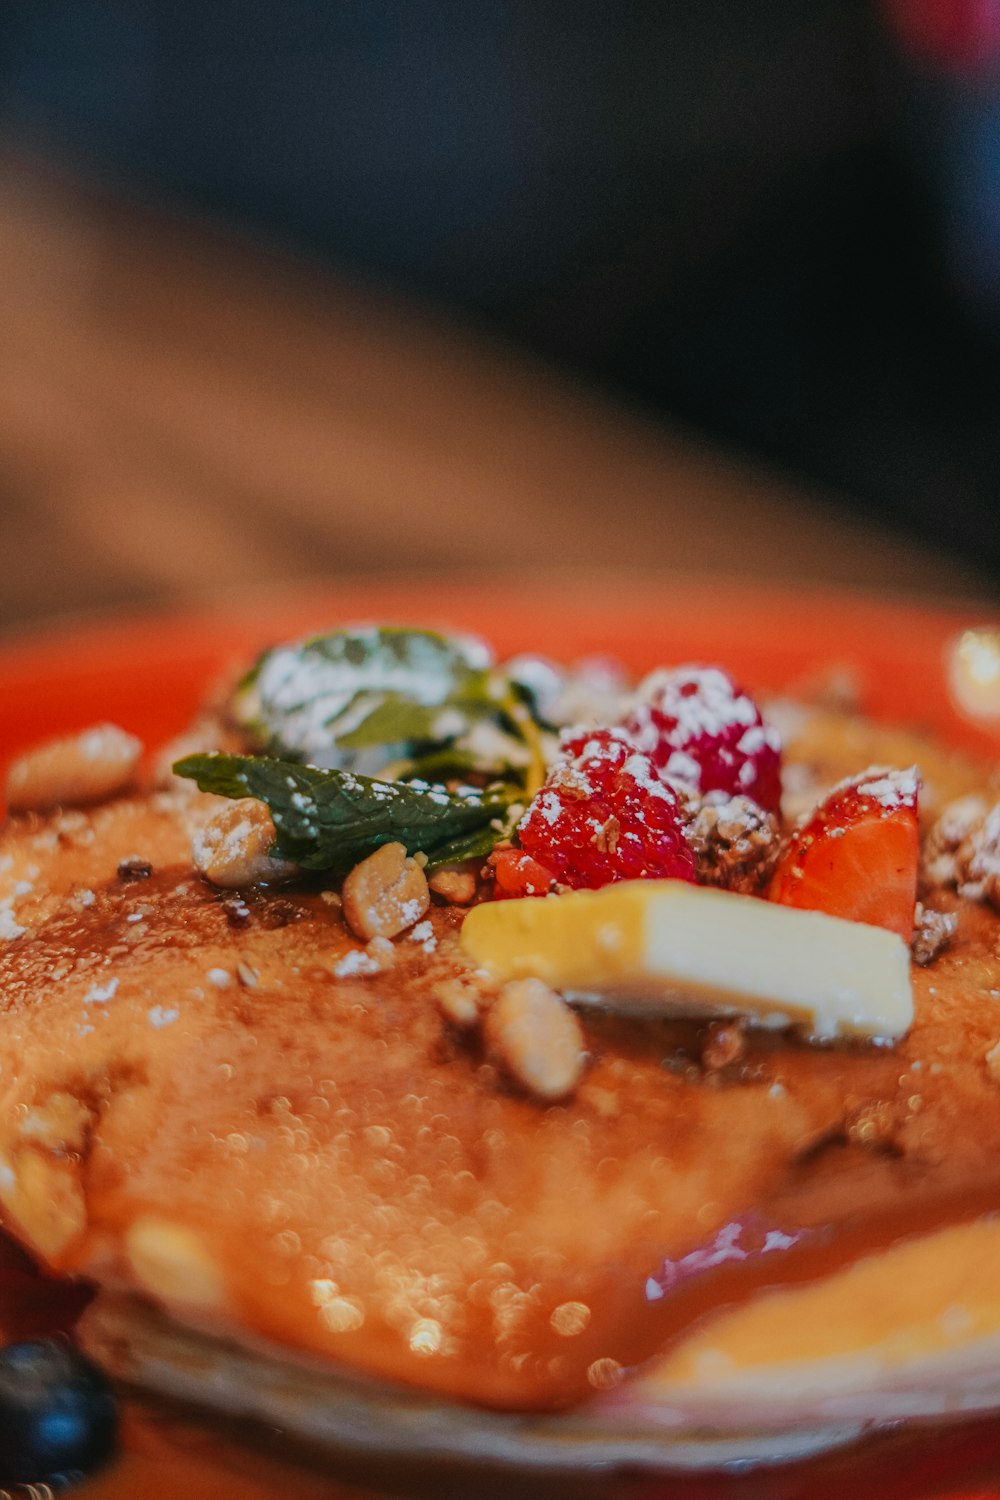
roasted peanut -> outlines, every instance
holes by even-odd
[[[115,725],[103,723],[76,734],[47,741],[20,756],[9,768],[6,785],[7,802],[12,811],[40,811],[59,805],[87,804],[109,797],[126,789],[133,781],[142,752],[142,742]]]
[[[346,923],[356,936],[366,941],[376,937],[390,938],[412,926],[426,913],[430,902],[428,884],[422,868],[414,859],[408,858],[403,843],[394,842],[382,846],[352,869],[344,881],[342,892],[343,912]]]
[[[509,1074],[529,1092],[547,1102],[562,1099],[572,1092],[581,1076],[584,1062],[583,1034],[577,1016],[559,996],[539,979],[525,979],[506,984],[485,1018],[484,1033],[488,1048]]]
[[[440,896],[449,904],[460,905],[467,905],[474,899],[477,888],[477,880],[475,871],[464,866],[443,866],[431,874],[428,883],[431,891]]]
[[[252,798],[232,802],[220,810],[193,838],[192,851],[195,867],[214,885],[227,889],[288,879],[296,875],[298,867],[290,861],[272,857],[268,852],[275,839],[275,828],[270,812],[264,803]]]

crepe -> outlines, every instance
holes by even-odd
[[[699,1022],[582,1015],[588,1066],[573,1096],[549,1106],[513,1087],[480,1045],[441,1015],[439,986],[468,970],[457,944],[463,909],[441,905],[384,951],[359,943],[330,894],[308,883],[227,894],[195,874],[190,846],[219,801],[174,791],[131,792],[90,810],[13,816],[0,840],[0,996],[0,1196],[5,1224],[51,1271],[91,1279],[103,1292],[84,1326],[87,1341],[122,1378],[276,1422],[339,1447],[378,1441],[401,1452],[475,1453],[503,1463],[569,1467],[624,1462],[662,1468],[795,1454],[850,1437],[868,1423],[1000,1405],[998,1239],[1000,1087],[985,1059],[1000,1038],[1000,922],[988,907],[940,895],[958,922],[952,946],[914,976],[916,1024],[897,1046],[814,1047],[789,1035],[755,1034],[731,1064],[707,1068]],[[884,734],[853,720],[804,725],[789,760],[818,785],[885,755]],[[925,744],[895,735],[905,761],[919,760],[939,806],[975,787],[979,773]]]

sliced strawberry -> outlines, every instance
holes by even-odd
[[[498,899],[548,895],[553,887],[555,879],[552,873],[530,855],[518,848],[508,847],[495,850],[488,861],[494,877],[494,897]]]
[[[873,768],[834,789],[792,836],[777,865],[767,894],[771,900],[881,927],[898,933],[908,944],[912,935],[919,855],[917,809],[919,782],[915,769],[904,772]]]

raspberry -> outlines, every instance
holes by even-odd
[[[650,758],[635,748],[620,730],[598,730],[567,741],[547,780],[518,826],[521,848],[573,888],[595,888],[616,880],[656,876],[694,880],[694,856],[684,831],[684,819],[677,792],[660,778]]]
[[[765,810],[777,812],[780,802],[780,742],[775,731],[765,725],[754,701],[721,669],[685,666],[652,673],[639,688],[640,699],[623,725],[626,733],[652,760],[665,779],[682,783],[701,796],[714,791],[750,797]]]

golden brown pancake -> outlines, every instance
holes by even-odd
[[[567,1432],[597,1420],[613,1428],[766,1432],[1000,1401],[991,1380],[1000,1334],[1000,1280],[981,1282],[1000,1241],[990,1211],[1000,1206],[1000,1087],[984,1060],[1000,1037],[1000,920],[988,908],[943,897],[959,913],[956,941],[926,969],[915,969],[916,1025],[898,1046],[821,1046],[758,1032],[731,1066],[704,1067],[705,1029],[692,1021],[641,1021],[588,1010],[582,1017],[590,1066],[572,1098],[548,1107],[516,1091],[473,1041],[443,1021],[434,988],[464,967],[455,941],[462,910],[443,906],[395,942],[391,966],[374,966],[324,893],[306,883],[234,897],[205,883],[191,866],[191,833],[219,804],[198,794],[151,792],[124,797],[89,811],[12,817],[0,841],[0,1196],[5,1224],[47,1267],[141,1299],[229,1350],[234,1342],[278,1359],[515,1414],[576,1411]],[[886,755],[884,733],[848,720],[800,729],[802,778],[825,784]],[[893,761],[919,760],[939,805],[976,785],[982,773],[897,733]]]

